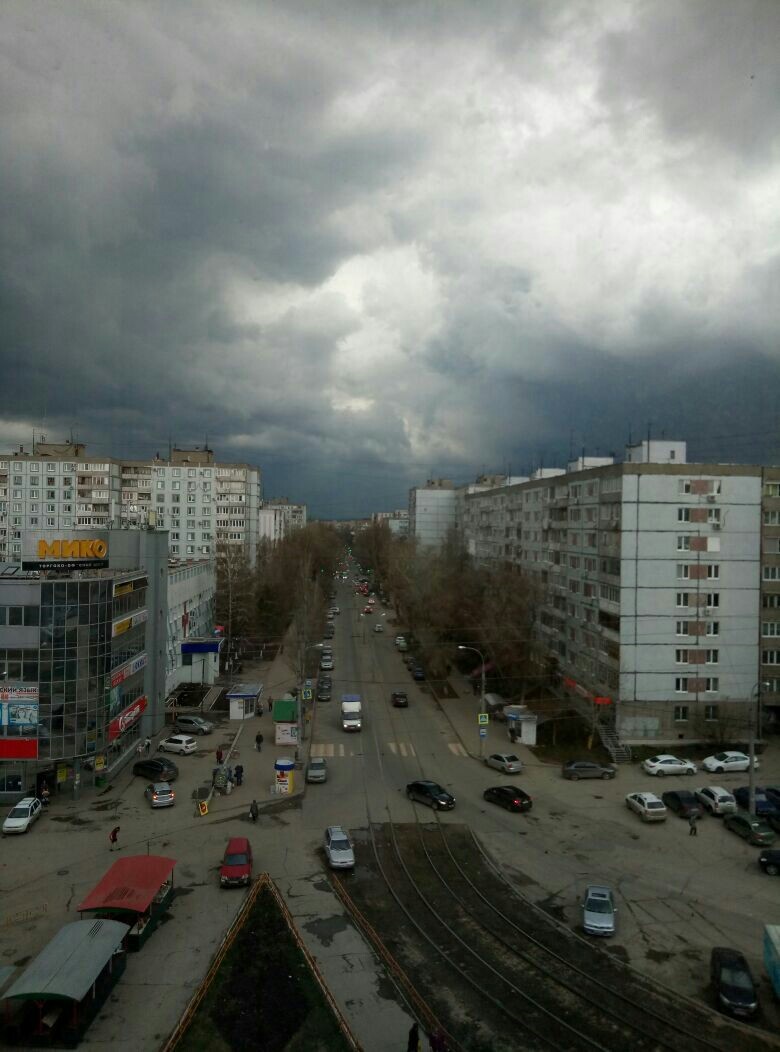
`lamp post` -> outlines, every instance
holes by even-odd
[[[485,707],[485,658],[482,652],[477,648],[472,646],[458,645],[458,649],[462,651],[467,650],[477,653],[481,661],[481,688],[480,701],[478,711],[478,715],[484,711]],[[479,738],[480,744],[480,758],[484,757],[484,738],[480,732]],[[478,723],[478,731],[482,730]]]
[[[760,736],[761,716],[761,691],[769,688],[769,684],[760,680],[752,689],[750,697],[750,727],[749,750],[749,813],[755,817],[755,764],[756,728]],[[755,707],[752,706],[755,698]]]

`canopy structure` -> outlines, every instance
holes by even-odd
[[[121,950],[123,940],[128,931],[128,925],[109,919],[89,919],[69,923],[60,930],[4,995],[4,999],[51,1000],[70,1000],[78,1002],[84,999],[115,953]]]
[[[147,910],[174,869],[176,860],[160,856],[141,855],[122,858],[116,861],[97,885],[77,907],[79,911],[102,910],[118,911],[141,915]]]

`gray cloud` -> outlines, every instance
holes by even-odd
[[[310,501],[316,514],[352,514],[404,503],[406,487],[433,472],[456,477],[568,455],[569,446],[616,450],[648,421],[727,459],[777,457],[773,442],[759,427],[729,455],[725,434],[777,384],[778,314],[778,7],[772,2],[617,3],[539,2],[472,5],[257,3],[11,3],[4,8],[0,156],[0,312],[0,449],[30,439],[34,427],[57,439],[73,427],[94,451],[139,456],[208,437],[222,459],[252,459],[265,469],[268,491]]]

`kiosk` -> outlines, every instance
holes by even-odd
[[[118,859],[106,873],[99,883],[77,907],[80,913],[91,913],[98,917],[114,919],[129,926],[126,938],[126,949],[133,951],[139,950],[158,925],[161,917],[167,910],[173,897],[173,871],[176,861],[167,857],[142,855]]]

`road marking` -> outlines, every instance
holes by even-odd
[[[462,744],[458,742],[448,742],[448,748],[452,754],[459,756],[467,756],[468,754]]]
[[[405,757],[416,757],[416,752],[412,744],[403,742],[398,743],[394,742],[387,742],[386,744],[391,753]]]

